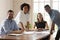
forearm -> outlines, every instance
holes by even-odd
[[[55,25],[56,24],[52,23],[50,33],[52,34],[54,29]]]
[[[45,29],[49,29],[47,22],[45,25],[46,25],[45,28]]]
[[[16,30],[15,31],[11,31],[10,33],[19,34],[24,32],[24,30],[18,30],[20,31]]]
[[[20,25],[22,28],[20,29],[24,29],[23,23],[21,22],[20,21]]]

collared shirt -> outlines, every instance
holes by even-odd
[[[57,24],[59,30],[60,28],[60,15],[59,11],[55,10],[52,9],[50,13],[49,14],[51,18],[52,21],[56,24]]]
[[[30,18],[30,14],[28,13],[24,14],[24,12],[22,11],[18,13],[15,19],[16,23],[19,24],[17,23],[22,22],[24,27],[25,25],[26,27],[27,22],[27,20],[28,22]]]
[[[10,32],[15,30],[19,30],[19,28],[14,20],[12,20],[6,19],[3,23],[0,28],[0,34],[3,35],[10,33]]]

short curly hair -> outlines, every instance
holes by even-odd
[[[28,7],[28,12],[30,9],[30,5],[26,3],[23,3],[20,7],[22,11],[23,9],[23,7],[26,6]]]

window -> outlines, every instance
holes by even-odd
[[[52,6],[53,4],[53,9],[59,10],[60,12],[60,0],[53,0]]]
[[[50,26],[51,22],[51,20],[49,16],[50,15],[46,13],[44,9],[44,7],[46,4],[50,5],[52,9],[56,9],[56,10],[60,11],[60,0],[33,0],[33,14],[34,12],[33,17],[33,24],[36,20],[37,22],[37,13],[40,13],[38,12],[42,13],[44,20],[47,21],[49,26]]]

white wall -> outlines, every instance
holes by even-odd
[[[0,0],[0,22],[6,18],[7,11],[10,9],[13,9],[13,0]]]

